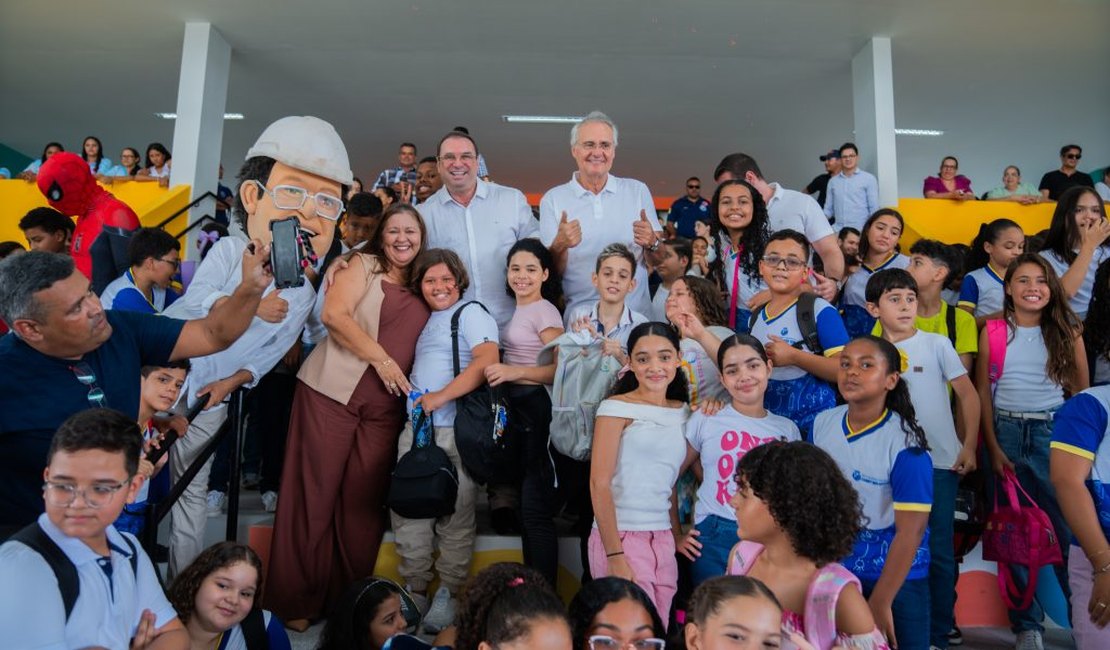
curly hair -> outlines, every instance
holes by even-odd
[[[566,614],[562,603],[540,573],[521,564],[509,562],[491,564],[474,576],[463,591],[456,617],[458,629],[454,650],[476,650],[482,641],[495,646],[517,640],[529,633],[533,621],[545,619],[566,621]]]
[[[694,276],[684,276],[676,280],[685,283],[698,313],[696,314],[705,326],[715,325],[722,326],[727,326],[728,321],[723,300],[716,286],[709,280]]]
[[[715,191],[711,203],[709,223],[710,227],[711,241],[716,257],[709,267],[706,277],[718,286],[721,291],[728,291],[726,270],[724,266],[725,257],[722,246],[722,238],[731,242],[730,235],[721,224],[718,208],[721,193],[725,187],[740,185],[746,187],[750,193],[753,204],[753,215],[750,223],[741,234],[738,243],[741,250],[741,270],[751,285],[760,278],[759,263],[770,235],[768,211],[762,196],[751,184],[743,180],[735,179],[722,182]]]
[[[1110,360],[1110,261],[1106,261],[1099,266],[1094,279],[1092,296],[1084,324],[1083,336],[1087,355],[1090,360],[1089,368],[1093,376],[1095,361],[1101,358]]]
[[[775,441],[756,447],[745,454],[738,463],[735,478],[738,492],[750,487],[754,496],[765,502],[773,518],[790,540],[795,552],[820,566],[840,560],[851,552],[862,525],[863,517],[859,496],[830,455],[819,447],[805,442]]]
[[[648,614],[652,622],[653,636],[657,638],[665,638],[665,626],[649,596],[636,584],[625,579],[613,576],[592,579],[581,587],[570,603],[567,610],[571,625],[573,648],[581,648],[586,646],[590,631],[598,614],[607,606],[613,603],[629,600],[641,606]]]
[[[261,560],[255,551],[245,544],[229,541],[215,544],[204,551],[177,576],[166,591],[167,598],[173,606],[182,622],[187,624],[194,613],[196,595],[205,579],[214,572],[241,562],[246,563],[255,568],[258,578],[257,587],[252,605],[252,610],[259,609],[262,601],[263,571]]]
[[[1050,292],[1049,300],[1041,312],[1040,329],[1048,355],[1045,368],[1047,377],[1070,392],[1077,392],[1073,385],[1077,362],[1073,337],[1083,332],[1083,325],[1076,313],[1070,307],[1063,288],[1055,271],[1041,255],[1034,253],[1023,253],[1010,264],[1004,278],[1004,284],[1008,288],[1018,268],[1027,264],[1035,265],[1044,273]],[[1008,329],[1008,340],[1012,340],[1016,333],[1016,323],[1015,308],[1012,296],[1007,292],[1004,297],[1003,312]]]

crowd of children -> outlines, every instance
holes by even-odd
[[[463,650],[522,648],[595,650],[734,647],[944,649],[961,641],[954,617],[957,576],[954,523],[961,480],[975,472],[1014,477],[1048,518],[1065,562],[1056,568],[1080,649],[1110,646],[1110,499],[1110,391],[1110,229],[1103,203],[1092,189],[1075,188],[1061,196],[1050,227],[1036,246],[1013,220],[985,223],[967,253],[930,239],[902,248],[903,217],[885,207],[839,238],[849,271],[835,303],[817,295],[811,241],[795,230],[770,231],[764,196],[745,180],[723,181],[693,239],[667,239],[653,269],[648,315],[625,304],[637,285],[638,258],[622,243],[603,247],[591,278],[599,298],[564,314],[557,261],[539,239],[519,239],[505,257],[506,291],[516,306],[504,327],[477,301],[464,300],[472,277],[455,251],[428,247],[422,216],[406,203],[390,207],[327,278],[314,267],[304,287],[268,291],[248,331],[224,352],[142,371],[138,418],[99,408],[74,414],[55,434],[44,473],[45,514],[0,549],[0,628],[15,647],[289,648],[285,625],[298,630],[326,617],[320,648],[403,648],[427,645],[407,632],[438,634],[435,644]],[[299,367],[270,566],[246,545],[227,542],[202,550],[206,466],[174,508],[166,592],[140,544],[147,508],[181,476],[227,417],[222,398],[240,386],[253,386],[280,360]],[[143,229],[130,240],[130,268],[100,296],[107,308],[197,318],[237,287],[245,241],[217,234],[186,293],[174,285],[181,247],[164,231]],[[515,469],[499,480],[518,490],[523,564],[497,563],[470,579],[479,492],[458,429],[475,416],[462,400],[494,386],[495,429]],[[389,468],[427,444],[441,449],[457,489],[448,513],[429,518],[390,513],[402,583],[370,576],[385,527]],[[587,580],[566,610],[554,591],[560,570],[555,519],[566,503],[577,514]],[[260,205],[267,180],[289,168],[251,169],[249,160],[242,176],[260,187],[241,202],[248,235],[262,232],[273,215]],[[1009,613],[1019,648],[1041,649],[1044,611],[1036,598]],[[62,250],[69,235],[41,213],[21,222],[33,247]],[[25,585],[57,583],[58,594],[24,593]],[[1014,588],[1021,592],[1034,577],[1014,565]],[[592,383],[575,372],[600,360]],[[329,338],[304,334],[322,321]]]

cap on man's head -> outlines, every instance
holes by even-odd
[[[818,157],[821,162],[824,162],[830,159],[840,159],[840,154],[838,149],[833,149],[824,154]]]
[[[346,148],[333,126],[327,122],[313,116],[288,116],[275,121],[265,129],[247,153],[246,158],[265,156],[292,167],[338,182],[343,185],[351,185],[354,180]]]

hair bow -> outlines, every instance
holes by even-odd
[[[216,231],[201,231],[198,235],[198,239],[197,244],[200,249],[206,242],[212,244],[216,243],[220,238],[220,233]]]
[[[898,349],[899,354],[900,358],[900,362],[899,373],[906,373],[909,367],[909,358],[907,354],[904,350]]]

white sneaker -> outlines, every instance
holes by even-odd
[[[1042,636],[1040,632],[1035,630],[1028,630],[1018,633],[1015,644],[1015,650],[1044,650],[1044,646]]]
[[[271,513],[276,512],[278,497],[278,492],[270,490],[263,493],[261,497],[265,512]]]
[[[226,493],[219,491],[213,490],[208,492],[206,502],[206,506],[207,516],[214,517],[221,515],[225,510],[227,503],[227,498]]]
[[[454,623],[456,604],[455,600],[446,587],[439,587],[423,621],[423,628],[426,633],[436,634]]]

